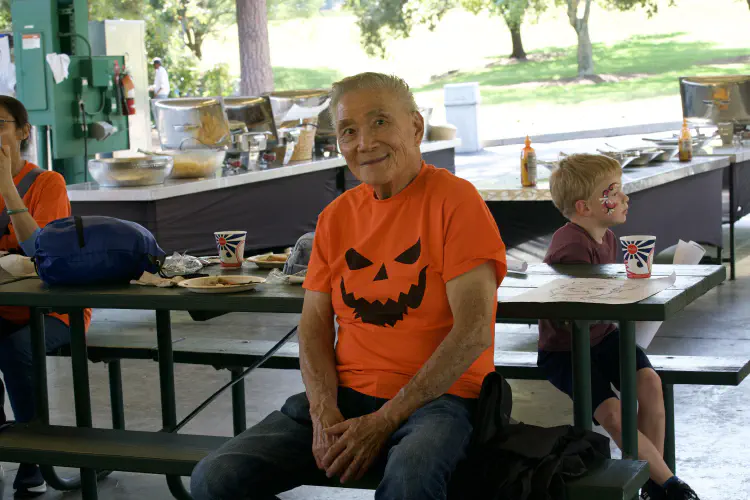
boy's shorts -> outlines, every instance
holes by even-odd
[[[618,392],[620,387],[619,354],[619,330],[616,329],[605,337],[600,343],[591,348],[591,376],[592,408],[594,412],[605,400],[617,396],[611,386],[614,385]],[[551,383],[561,391],[573,397],[572,355],[570,351],[539,351],[537,364]],[[636,370],[638,371],[644,368],[653,368],[646,354],[640,347],[636,345]],[[594,423],[599,424],[594,418]]]

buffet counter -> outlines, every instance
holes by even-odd
[[[654,234],[657,238],[657,252],[674,244],[680,239],[722,247],[722,218],[723,177],[732,163],[731,155],[699,156],[696,151],[692,161],[683,163],[676,160],[650,163],[644,166],[623,168],[623,189],[631,199],[627,223],[612,228],[618,236],[629,234]],[[567,222],[552,204],[548,181],[552,168],[539,163],[537,187],[527,188],[521,186],[519,157],[520,147],[516,145],[491,148],[471,157],[460,157],[456,171],[457,175],[473,183],[487,203],[497,222],[506,243],[510,247],[549,235]],[[559,154],[589,153],[596,154],[600,150],[615,150],[647,145],[642,135],[633,135],[535,144],[538,159],[544,162],[557,162]],[[663,134],[645,136],[652,138]]]
[[[94,183],[75,184],[67,187],[74,215],[103,215],[134,221],[149,229],[156,237],[163,249],[169,253],[176,251],[208,255],[216,251],[213,233],[220,230],[248,230],[246,248],[249,252],[280,248],[293,245],[301,234],[314,230],[318,214],[342,192],[358,184],[348,171],[344,158],[340,156],[335,158],[293,163],[285,166],[234,173],[226,169],[212,178],[176,180],[167,180],[162,186],[103,188]],[[460,140],[425,142],[421,147],[425,161],[455,173],[455,149]]]

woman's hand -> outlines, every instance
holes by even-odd
[[[9,188],[16,189],[13,180],[12,168],[11,153],[10,147],[4,144],[0,149],[0,194],[6,195],[5,189]]]

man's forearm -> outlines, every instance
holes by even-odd
[[[335,334],[332,325],[330,329],[315,328],[301,323],[300,328],[300,363],[302,376],[311,410],[311,414],[316,415],[329,406],[336,407],[337,403],[337,396],[338,378],[335,363],[335,352],[334,348]]]
[[[492,337],[485,332],[476,330],[469,332],[453,329],[417,373],[399,392],[396,396],[382,407],[380,412],[397,427],[415,411],[427,403],[445,394],[448,390],[469,368],[488,347],[492,346]]]

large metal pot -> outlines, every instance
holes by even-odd
[[[686,77],[680,78],[680,91],[682,100],[683,114],[692,124],[707,124],[732,123],[736,125],[750,125],[750,75],[732,76]]]
[[[267,95],[271,105],[274,120],[277,130],[283,127],[286,122],[298,122],[302,120],[316,117],[327,108],[330,102],[330,90],[296,90],[294,91],[285,91],[273,92]]]
[[[155,185],[162,184],[172,171],[174,164],[173,159],[168,156],[148,156],[144,157],[124,158],[93,159],[88,161],[88,169],[95,181],[102,187],[129,187]]]
[[[181,98],[154,100],[152,106],[162,148],[167,149],[202,149],[208,147],[217,147],[228,146],[232,143],[229,125],[222,97],[208,97],[206,98]]]

